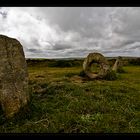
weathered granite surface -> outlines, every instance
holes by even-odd
[[[108,62],[104,56],[102,54],[98,53],[89,53],[89,54],[85,59],[83,63],[83,69],[85,73],[89,78],[93,79],[98,78],[102,78],[111,70]],[[98,73],[97,74],[92,72],[91,72],[90,68],[92,63],[98,63],[100,67],[100,69]]]
[[[122,69],[123,64],[122,61],[122,57],[118,57],[115,62],[112,68],[113,71],[117,72],[117,70]]]
[[[19,41],[15,39],[2,35],[0,35],[0,103],[5,114],[8,118],[13,116],[14,114],[18,112],[20,108],[27,104],[27,103],[29,99],[28,90],[28,77],[27,66],[24,54],[23,48]]]

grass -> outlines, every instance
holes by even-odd
[[[140,70],[140,66],[124,66],[125,73],[117,73],[118,78],[114,81],[104,80],[97,80],[89,81],[74,77],[81,72],[82,68],[81,66],[73,67],[67,67],[63,68],[53,67],[46,67],[28,66],[29,76],[29,89],[30,87],[31,100],[27,108],[18,113],[13,119],[5,120],[1,112],[0,113],[0,133],[62,133],[140,133]]]
[[[95,63],[91,64],[91,72],[96,73],[98,73],[100,69],[100,67],[98,63]]]

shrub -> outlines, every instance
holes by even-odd
[[[86,76],[85,72],[82,70],[79,74],[79,76],[84,77]]]
[[[117,71],[119,73],[125,73],[125,70],[122,68],[118,68]]]
[[[71,77],[77,74],[75,73],[68,73],[64,75],[67,77]]]
[[[129,60],[129,64],[134,65],[140,65],[140,58],[135,58],[137,59],[131,59]]]
[[[103,79],[108,80],[116,80],[117,78],[116,72],[111,70],[112,71],[109,71]]]

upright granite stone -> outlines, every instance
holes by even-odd
[[[83,63],[83,69],[85,73],[89,78],[93,79],[98,78],[102,78],[106,76],[111,70],[111,69],[108,62],[104,56],[102,54],[98,53],[89,53],[89,54],[85,59]],[[91,70],[91,64],[94,63],[98,63],[98,64],[100,67],[100,69],[98,73],[93,73]]]
[[[15,39],[2,35],[0,35],[0,103],[5,114],[7,118],[11,117],[16,113],[20,110],[19,109],[26,105],[29,99],[28,90],[28,77],[27,66],[24,54],[23,48],[19,41]]]
[[[112,69],[112,70],[117,72],[118,70],[122,70],[123,63],[122,62],[122,57],[119,56],[116,60],[116,61],[113,66]]]

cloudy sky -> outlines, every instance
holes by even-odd
[[[0,33],[19,40],[23,46],[26,58],[31,58],[35,57],[42,58],[51,58],[74,57],[85,57],[91,52],[99,52],[106,56],[136,56],[140,57],[140,7],[0,7]]]

